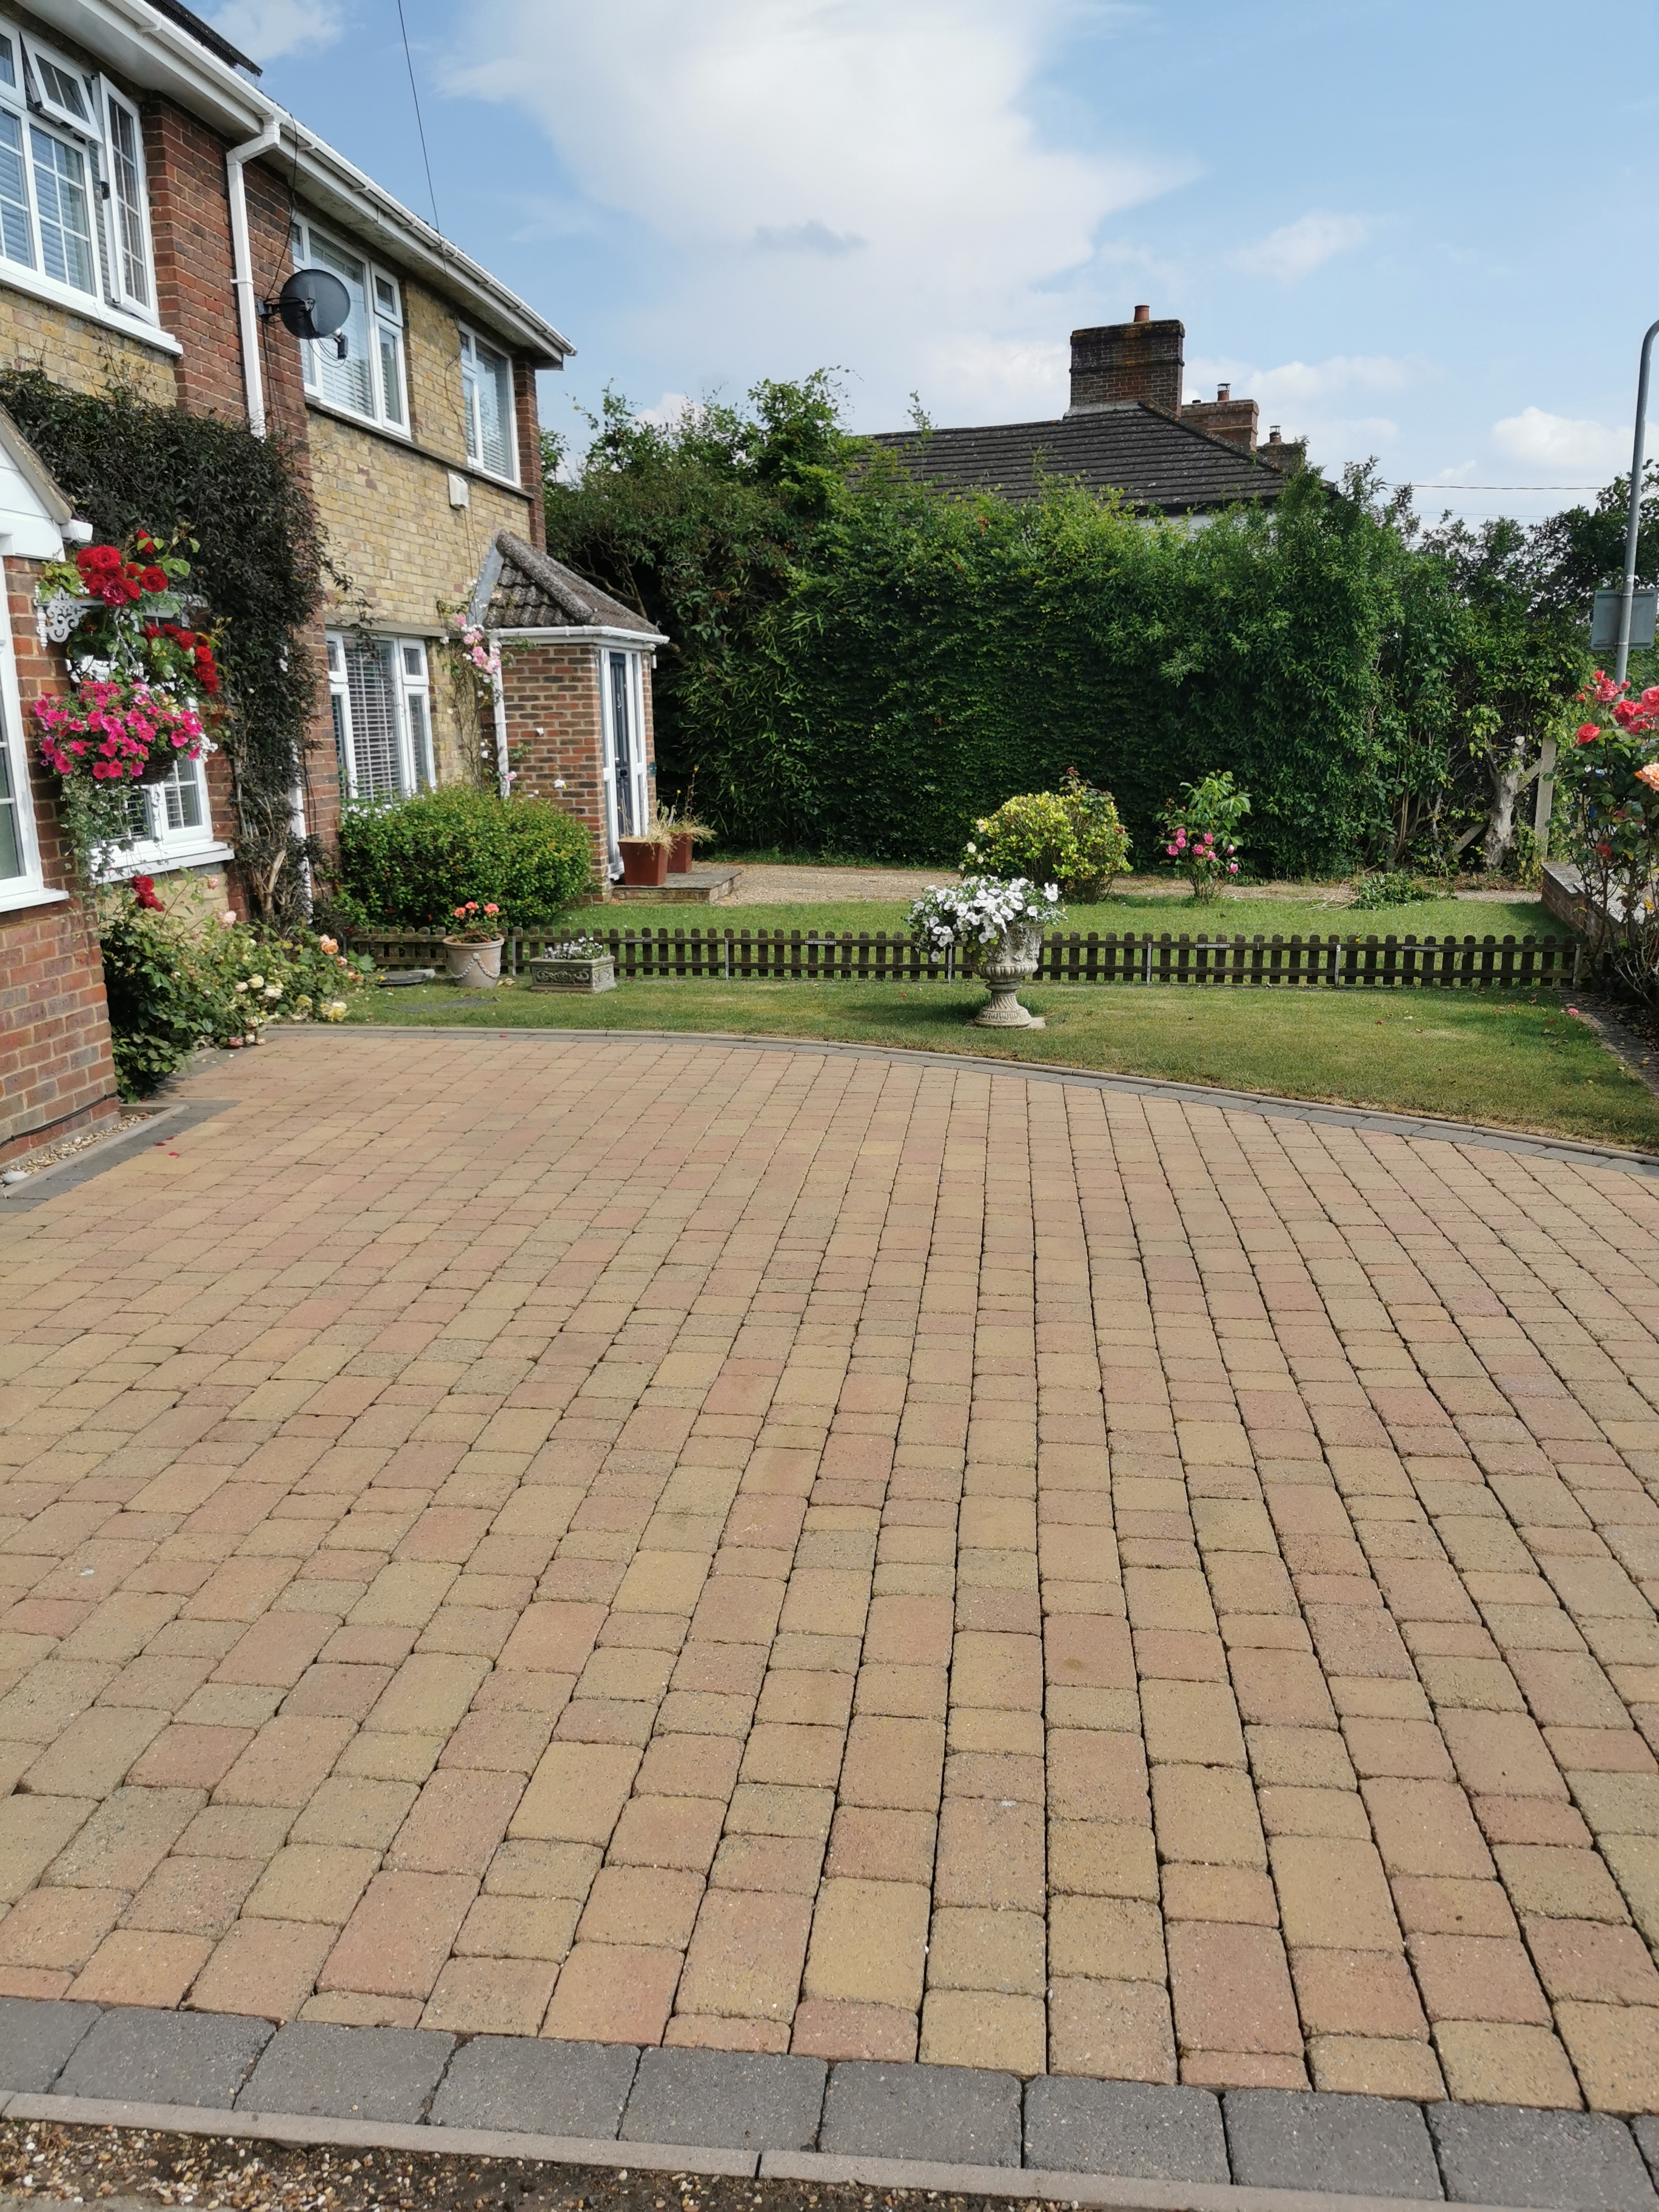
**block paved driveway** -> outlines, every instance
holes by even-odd
[[[0,1653],[0,1992],[350,2022],[951,2063],[1111,2077],[1659,2110],[1659,1194],[1619,1171],[861,1054],[477,1034],[290,1036],[194,1085],[234,1108],[0,1227],[4,1285]]]

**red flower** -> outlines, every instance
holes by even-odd
[[[193,658],[198,667],[211,666],[214,657],[210,647],[205,645],[199,645],[194,649]]]
[[[1594,723],[1586,723],[1580,726],[1576,733],[1576,742],[1582,745],[1595,742],[1601,734],[1599,726]]]
[[[155,896],[154,880],[147,876],[136,876],[131,882],[131,887],[139,908],[161,912],[166,911],[164,905]]]
[[[148,566],[142,570],[139,580],[145,592],[153,594],[164,593],[169,587],[169,581],[164,571],[157,566]]]
[[[198,642],[194,633],[172,625],[167,625],[168,631],[180,646],[186,648],[193,647]]]
[[[76,564],[83,574],[100,574],[118,569],[121,565],[121,556],[117,548],[106,544],[85,548],[76,555]]]

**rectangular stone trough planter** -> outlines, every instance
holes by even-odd
[[[526,965],[532,989],[572,992],[593,994],[616,988],[615,956],[608,953],[590,958],[544,956],[532,958]]]

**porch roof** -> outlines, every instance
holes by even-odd
[[[486,559],[472,602],[473,617],[492,630],[597,629],[635,635],[642,646],[667,641],[645,617],[589,580],[510,532],[498,532]]]

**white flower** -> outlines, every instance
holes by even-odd
[[[254,974],[248,978],[248,981],[252,988],[257,990],[264,988],[265,981],[264,976],[261,974]]]
[[[326,1003],[320,1010],[325,1018],[331,1022],[337,1022],[344,1019],[348,1010],[346,1001],[336,1000]]]
[[[219,916],[220,927],[228,927],[234,925],[238,920],[234,910],[227,909]]]
[[[244,993],[247,990],[248,986],[246,981],[240,981],[235,984],[235,988],[238,993]]]
[[[273,1001],[280,1000],[283,995],[283,987],[279,984],[272,983],[265,987],[264,994],[266,999]]]

